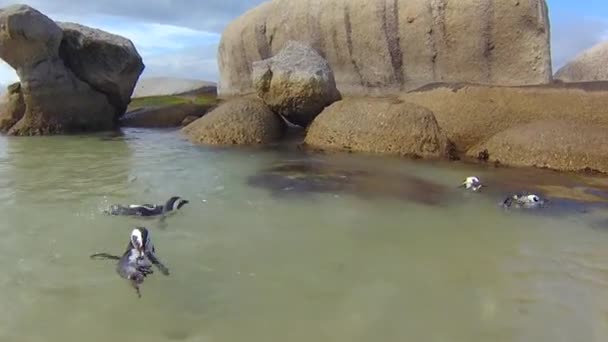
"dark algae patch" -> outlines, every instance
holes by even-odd
[[[248,185],[269,190],[275,197],[306,198],[314,194],[347,194],[370,200],[384,198],[398,199],[428,205],[438,205],[442,204],[448,192],[446,187],[413,175],[387,172],[383,173],[348,168],[324,162],[308,160],[301,160],[276,164],[260,171],[256,174],[249,177],[247,181]]]

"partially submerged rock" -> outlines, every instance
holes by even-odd
[[[252,80],[257,94],[274,112],[286,118],[289,122],[303,127],[308,126],[319,113],[327,106],[341,98],[337,89],[332,71],[327,61],[309,46],[296,41],[289,41],[279,53],[271,58],[253,63]]]
[[[470,149],[467,155],[474,156],[481,150],[488,150],[490,161],[499,161],[502,165],[517,166],[531,166],[566,171],[579,171],[587,169],[596,170],[604,173],[608,172],[608,136],[605,128],[579,123],[575,121],[556,120],[540,121],[513,127],[495,135],[488,140]]]
[[[194,122],[183,128],[183,132],[190,141],[201,144],[218,145],[252,145],[273,143],[282,137],[285,130],[285,123],[280,117],[272,112],[261,100],[254,98],[237,98],[223,103],[213,110]]]
[[[449,151],[449,142],[441,130],[432,112],[427,109],[417,105],[389,99],[363,98],[347,99],[335,103],[324,110],[315,120],[309,128],[305,141],[307,146],[320,149],[354,151],[427,158],[440,158],[446,156]]]
[[[120,119],[120,125],[126,127],[157,128],[162,128],[179,127],[187,117],[194,117],[197,119],[204,115],[210,107],[210,105],[201,105],[185,103],[180,104],[147,108],[140,108],[128,113]]]
[[[608,81],[608,41],[605,41],[596,45],[580,54],[556,72],[554,78],[566,82]]]
[[[124,113],[125,101],[116,101],[111,89],[116,89],[123,97],[129,90],[128,84],[136,72],[117,70],[103,63],[115,61],[120,68],[122,61],[107,58],[106,51],[111,50],[112,42],[96,42],[105,46],[103,55],[96,49],[88,50],[88,44],[63,49],[60,57],[60,46],[72,45],[64,42],[64,33],[61,27],[40,12],[26,5],[13,5],[0,10],[0,57],[15,69],[20,79],[20,87],[25,107],[24,113],[19,120],[9,128],[3,129],[12,135],[36,135],[107,130],[113,128],[118,117]],[[67,62],[61,58],[66,55],[79,57],[87,61],[74,71]],[[93,64],[93,59],[100,57],[100,64]],[[118,58],[128,58],[123,54]],[[129,53],[137,53],[134,49]],[[89,41],[82,36],[83,41]]]

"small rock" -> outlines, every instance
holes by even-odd
[[[282,137],[285,130],[285,124],[283,120],[271,111],[261,100],[254,98],[236,98],[223,103],[213,110],[181,130],[187,138],[194,143],[214,145],[251,145],[272,143]]]
[[[283,49],[275,56],[266,60],[258,61],[253,63],[252,80],[255,89],[259,97],[263,99],[272,111],[284,117],[293,124],[305,127],[309,125],[318,114],[327,106],[341,98],[337,88],[332,70],[327,61],[309,46],[299,42],[289,41]]]

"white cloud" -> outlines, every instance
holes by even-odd
[[[604,40],[608,39],[608,20],[600,18],[563,16],[552,21],[551,35],[552,37],[552,59],[555,72],[556,71],[583,51],[595,45]]]
[[[59,16],[70,16],[80,18],[87,18],[98,15],[100,16],[107,15],[120,17],[139,22],[152,22],[187,27],[194,29],[220,33],[229,22],[249,9],[263,2],[265,0],[17,0],[0,0],[0,8],[16,3],[23,3],[32,6],[57,21]]]
[[[111,25],[90,25],[121,36],[129,38],[134,44],[143,57],[156,53],[184,49],[196,45],[220,42],[220,35],[216,33],[201,31],[188,28],[164,24],[152,23],[130,23],[126,20],[119,23],[114,23]]]
[[[145,61],[146,68],[142,77],[165,76],[200,79],[208,81],[217,81],[219,77],[216,55],[217,49],[217,44],[213,44],[182,49],[177,51],[149,56]]]
[[[19,81],[19,79],[14,69],[3,61],[1,59],[0,61],[0,87],[4,88],[5,87],[9,84]]]

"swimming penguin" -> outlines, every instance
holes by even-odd
[[[156,266],[164,275],[169,275],[169,270],[158,258],[155,252],[155,248],[151,241],[149,231],[144,227],[138,227],[132,230],[130,240],[125,251],[121,257],[105,253],[100,253],[91,255],[91,259],[103,259],[118,260],[116,271],[121,277],[128,280],[137,293],[138,297],[141,297],[140,286],[148,275],[153,274],[152,265]]]
[[[186,204],[190,202],[177,196],[173,196],[164,205],[156,204],[133,204],[126,206],[115,204],[105,211],[106,214],[117,216],[128,216],[153,217],[173,213],[182,208]]]
[[[467,177],[464,182],[459,186],[461,187],[465,187],[465,189],[469,190],[476,191],[480,190],[482,186],[483,186],[478,177],[473,176],[471,177]]]
[[[536,208],[541,207],[545,204],[545,200],[543,200],[540,196],[533,194],[515,194],[508,197],[502,202],[502,206],[506,208],[512,208],[510,207],[521,208]]]

